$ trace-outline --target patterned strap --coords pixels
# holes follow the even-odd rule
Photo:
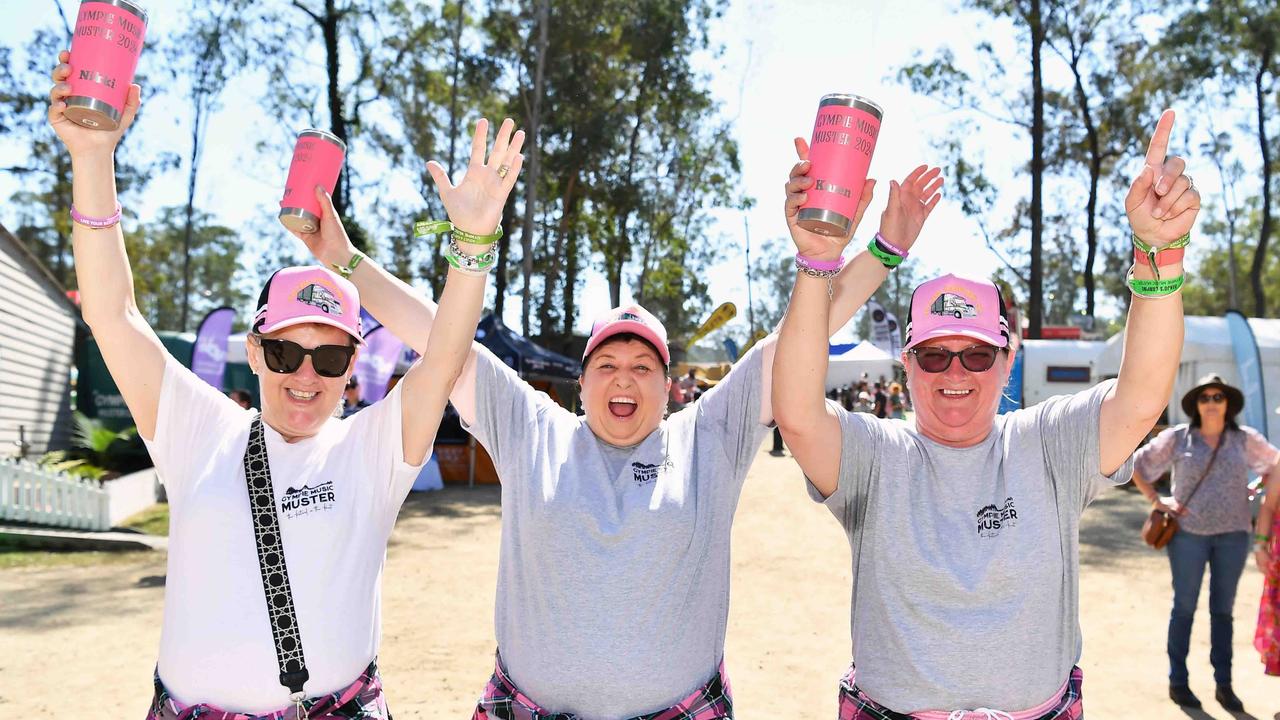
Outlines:
[[[292,700],[297,704],[304,696],[303,685],[309,678],[301,643],[297,620],[283,550],[264,436],[263,424],[260,413],[254,418],[244,459],[244,466],[247,483],[257,551],[265,596],[280,672],[280,682],[290,690]]]

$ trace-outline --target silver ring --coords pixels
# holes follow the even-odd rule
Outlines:
[[[1194,180],[1191,175],[1186,175],[1189,183],[1189,189],[1194,190],[1196,187]]]
[[[504,179],[510,170],[509,166],[504,164],[499,167],[497,171],[497,174],[500,179]]]

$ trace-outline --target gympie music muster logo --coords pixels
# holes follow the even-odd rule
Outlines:
[[[988,505],[980,509],[976,514],[978,536],[985,538],[992,538],[998,536],[1003,527],[1017,527],[1017,514],[1013,499],[1008,497],[1001,507],[994,504]]]
[[[304,485],[301,489],[289,488],[281,499],[281,513],[285,519],[289,519],[332,508],[335,501],[335,493],[332,480],[323,482],[314,488]]]

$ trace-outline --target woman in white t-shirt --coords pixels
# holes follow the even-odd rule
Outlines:
[[[1187,236],[1199,209],[1199,197],[1183,173],[1184,160],[1164,157],[1174,119],[1171,110],[1162,117],[1149,146],[1146,165],[1124,201],[1136,245],[1158,248],[1135,265],[1125,354],[1118,380],[998,417],[996,413],[1011,365],[1011,335],[1004,301],[992,282],[946,275],[921,284],[913,293],[903,361],[914,405],[915,424],[847,412],[824,401],[822,381],[829,361],[821,334],[830,313],[824,285],[799,273],[779,338],[776,361],[790,371],[774,374],[774,412],[787,444],[809,480],[811,495],[835,513],[848,535],[854,564],[851,622],[854,661],[841,686],[840,720],[950,719],[1075,720],[1083,716],[1078,617],[1078,519],[1085,506],[1107,486],[1128,480],[1131,454],[1168,403],[1182,345],[1181,253],[1158,250]],[[816,236],[792,226],[792,236],[801,254],[823,259],[839,257],[848,239]],[[877,284],[904,258],[909,247],[875,243],[851,263],[880,265]]]
[[[375,661],[380,639],[380,580],[386,544],[399,508],[429,451],[451,389],[466,358],[483,299],[484,272],[451,270],[439,320],[422,359],[386,398],[345,421],[334,418],[361,343],[359,291],[341,275],[320,267],[285,268],[275,273],[262,291],[247,340],[248,360],[261,385],[262,415],[244,409],[196,377],[166,351],[137,308],[115,190],[113,153],[140,106],[140,87],[132,85],[118,130],[86,130],[65,117],[69,53],[63,52],[53,72],[48,121],[69,152],[72,165],[72,240],[83,314],[167,488],[171,517],[165,605],[154,697],[148,717],[157,720],[255,718],[389,718]],[[459,187],[450,185],[438,165],[432,164],[442,202],[459,229],[480,233],[495,229],[519,169],[522,135],[504,123],[485,166],[486,122],[477,125],[470,168]],[[323,210],[322,233],[346,238],[329,198],[317,187]]]
[[[488,350],[476,343],[451,398],[465,425],[492,456],[502,483],[503,528],[494,619],[499,658],[474,714],[474,720],[555,716],[585,720],[710,720],[732,717],[732,702],[723,667],[728,608],[730,528],[744,478],[771,423],[770,378],[774,338],[761,341],[693,405],[665,417],[670,395],[670,356],[664,324],[642,306],[625,305],[598,314],[584,351],[580,381],[584,417],[571,413],[536,391]],[[438,311],[433,303],[365,259],[351,276],[373,314],[413,348],[426,342]],[[881,230],[909,244],[925,218],[912,210],[937,184],[938,171],[920,167],[891,194]],[[841,327],[874,288],[867,269],[834,279],[831,322],[823,337]],[[356,250],[343,242],[311,243],[317,258],[326,263],[347,263]],[[874,182],[867,182],[857,219],[870,202]]]

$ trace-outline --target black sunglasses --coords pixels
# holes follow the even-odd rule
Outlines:
[[[297,372],[306,356],[311,356],[313,368],[318,375],[329,378],[340,377],[346,373],[356,349],[350,345],[322,345],[309,349],[291,341],[280,339],[269,339],[256,336],[258,344],[262,347],[265,362],[269,370],[281,374]]]
[[[917,365],[927,373],[942,373],[949,368],[954,358],[959,357],[963,367],[970,372],[985,372],[993,366],[999,349],[989,345],[974,345],[955,352],[939,347],[912,348],[909,352],[915,356]]]
[[[1211,393],[1207,393],[1203,394],[1198,397],[1198,402],[1203,403],[1213,403],[1215,404],[1224,402],[1226,398],[1225,394],[1221,392],[1215,392]]]

